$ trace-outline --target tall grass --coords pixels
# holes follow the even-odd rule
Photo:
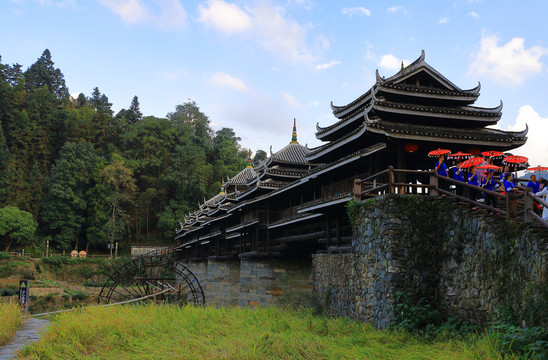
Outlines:
[[[0,303],[0,345],[7,344],[20,326],[22,322],[22,314],[19,307],[17,303]]]
[[[339,318],[335,319],[314,316],[310,311],[283,310],[275,307],[250,309],[234,308],[205,308],[144,305],[118,307],[90,308],[57,316],[49,330],[38,343],[33,344],[23,352],[23,358],[52,359],[371,359],[500,359],[491,339],[485,338],[468,342],[452,341],[425,343],[403,332],[378,331],[367,324],[362,324]]]

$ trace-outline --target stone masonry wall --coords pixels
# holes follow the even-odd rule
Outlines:
[[[242,259],[240,260],[227,260],[221,261],[213,260],[184,262],[184,265],[192,271],[200,283],[205,294],[206,304],[221,306],[264,306],[274,304],[277,298],[295,290],[307,292],[312,294],[311,265],[311,259],[295,260],[269,259]]]
[[[504,306],[511,306],[517,313],[529,304],[541,301],[537,289],[545,287],[547,276],[546,264],[547,260],[548,234],[545,230],[525,225],[507,224],[504,219],[487,215],[483,210],[472,210],[449,199],[414,196],[393,196],[387,195],[364,203],[354,232],[351,253],[343,255],[315,255],[313,259],[314,290],[322,299],[328,294],[327,300],[329,307],[333,312],[371,323],[378,328],[383,328],[389,323],[397,292],[405,292],[415,298],[426,298],[446,316],[457,315],[473,323],[482,323],[495,317],[497,310]]]

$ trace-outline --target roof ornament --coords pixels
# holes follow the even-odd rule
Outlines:
[[[297,137],[296,122],[296,118],[294,118],[294,123],[292,135],[292,139],[291,143],[297,143],[298,145]]]
[[[225,194],[225,189],[224,184],[225,183],[221,182],[220,194]]]
[[[252,168],[253,166],[253,162],[251,157],[252,151],[251,153],[251,149],[249,149],[248,152],[247,164],[246,168]]]
[[[404,67],[403,61],[402,59],[401,66],[401,70],[403,73]]]
[[[380,77],[378,69],[376,69],[376,80],[377,84],[383,84],[385,83],[384,79]]]

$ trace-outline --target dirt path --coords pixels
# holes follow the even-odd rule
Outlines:
[[[31,343],[36,342],[40,339],[40,334],[50,323],[50,321],[36,318],[30,318],[25,321],[21,328],[17,331],[12,340],[9,344],[0,347],[0,360],[6,360],[16,358],[17,352]]]

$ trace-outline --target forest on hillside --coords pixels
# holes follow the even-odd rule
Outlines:
[[[106,251],[107,244],[118,242],[122,245],[134,244],[170,243],[180,222],[186,214],[196,209],[198,204],[218,193],[223,179],[233,176],[245,167],[249,152],[239,145],[240,138],[228,127],[214,132],[207,117],[192,100],[178,106],[164,118],[143,115],[140,110],[138,96],[134,97],[129,107],[114,114],[107,96],[95,87],[89,97],[81,93],[76,99],[70,96],[61,70],[55,67],[50,51],[46,49],[38,60],[24,72],[20,64],[0,64],[0,248],[7,251],[25,248],[39,253],[48,239],[51,252],[76,250]],[[255,163],[266,158],[266,152],[258,150],[253,159]]]

